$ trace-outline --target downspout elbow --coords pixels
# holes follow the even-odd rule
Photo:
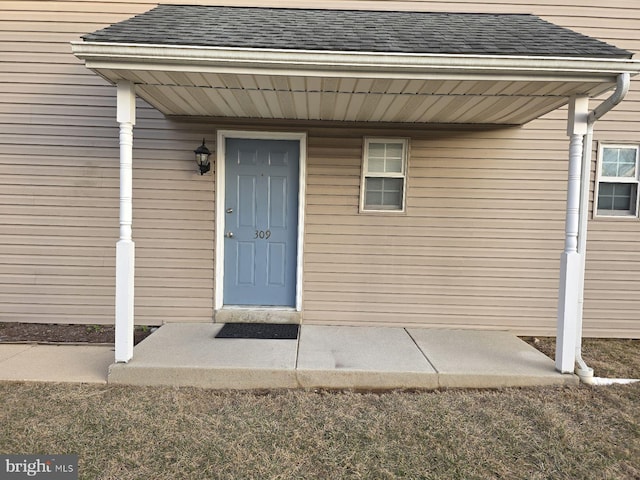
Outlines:
[[[616,83],[616,88],[610,97],[609,97],[594,109],[589,115],[587,121],[589,126],[592,127],[594,123],[607,113],[622,101],[628,92],[630,85],[630,73],[622,73],[617,76]]]

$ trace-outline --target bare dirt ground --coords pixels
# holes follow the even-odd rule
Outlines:
[[[106,325],[73,325],[9,322],[0,324],[0,343],[32,342],[39,343],[96,343],[113,344],[115,337],[115,327]],[[137,344],[152,333],[152,328],[139,326],[134,329],[134,344]]]

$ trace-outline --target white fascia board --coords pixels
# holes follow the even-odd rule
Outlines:
[[[85,61],[87,67],[93,69],[134,69],[275,75],[348,77],[399,78],[436,78],[442,75],[469,78],[527,80],[550,81],[567,79],[583,81],[608,81],[621,73],[640,74],[640,61],[625,59],[602,59],[592,58],[421,54],[287,50],[154,45],[96,42],[72,42],[72,49],[75,56]]]

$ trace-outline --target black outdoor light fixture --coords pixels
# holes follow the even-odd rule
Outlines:
[[[194,150],[196,161],[198,165],[200,170],[200,174],[203,175],[210,170],[210,162],[209,158],[211,153],[205,144],[205,139],[203,138],[202,145],[195,150]]]

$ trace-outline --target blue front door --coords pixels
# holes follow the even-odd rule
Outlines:
[[[224,304],[244,306],[295,306],[296,295],[298,194],[299,180],[299,142],[288,140],[263,140],[227,138],[225,146],[225,197]]]

